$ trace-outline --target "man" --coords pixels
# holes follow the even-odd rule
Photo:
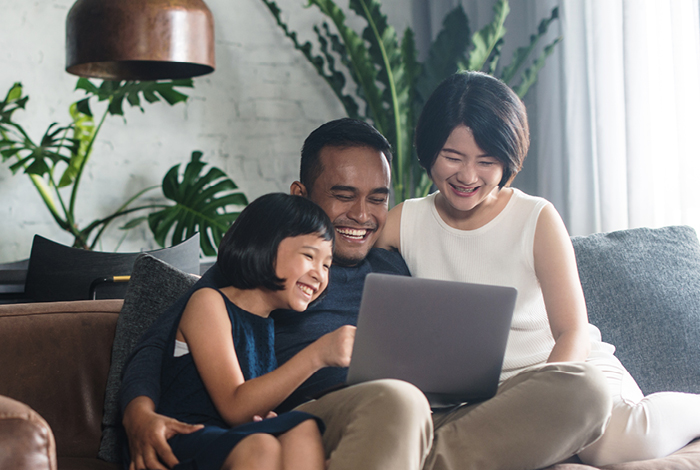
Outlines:
[[[349,119],[340,119],[319,127],[306,140],[303,147],[300,180],[291,185],[292,194],[305,196],[320,205],[335,224],[336,237],[330,285],[325,299],[303,312],[282,311],[274,312],[278,363],[283,363],[304,347],[326,333],[346,324],[355,325],[365,276],[370,272],[378,272],[409,275],[408,270],[399,254],[372,248],[385,222],[388,210],[391,153],[389,142],[369,124]],[[324,444],[332,469],[419,470],[424,462],[432,441],[431,413],[425,398],[414,386],[398,381],[380,381],[362,384],[328,393],[317,399],[313,398],[344,381],[346,370],[327,368],[316,373],[279,407],[281,411],[297,407],[322,418],[326,425]],[[159,396],[160,363],[168,331],[180,319],[172,316],[168,322],[157,323],[144,337],[136,348],[125,370],[121,398],[124,424],[129,440],[133,469],[164,469],[178,463],[166,441],[171,435],[196,431],[198,427],[179,422],[155,413]],[[224,282],[215,265],[198,284],[222,286]]]

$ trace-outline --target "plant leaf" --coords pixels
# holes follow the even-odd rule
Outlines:
[[[559,18],[558,6],[552,10],[550,17],[542,19],[538,27],[537,34],[531,35],[529,44],[526,46],[517,48],[509,65],[504,68],[500,77],[505,83],[510,85],[511,80],[514,78],[517,72],[527,60],[535,48],[538,42],[546,33],[550,24],[555,20]]]
[[[494,12],[494,17],[492,21],[479,31],[474,34],[472,38],[472,42],[474,46],[470,53],[468,65],[468,70],[481,71],[491,56],[497,44],[504,36],[506,32],[504,25],[506,18],[510,11],[507,0],[498,0],[493,8]]]
[[[401,171],[395,170],[392,175],[393,180],[394,202],[400,202],[412,196],[414,184],[413,170],[415,159],[415,152],[413,147],[414,125],[416,118],[414,104],[416,100],[416,82],[422,71],[422,67],[417,58],[417,53],[413,31],[409,28],[405,29],[401,45],[401,59],[404,65],[404,71],[400,87],[406,95],[406,104],[402,114],[401,124],[404,129],[404,141],[403,148],[405,154],[396,159],[395,168],[401,167]]]
[[[309,5],[315,5],[326,16],[332,21],[338,31],[347,52],[348,62],[356,80],[358,88],[362,90],[362,94],[367,103],[367,114],[374,122],[375,126],[381,133],[386,134],[388,126],[382,103],[382,93],[376,83],[377,77],[377,71],[371,59],[363,39],[353,30],[345,24],[345,13],[331,0],[309,0]]]
[[[90,143],[94,137],[96,130],[92,114],[83,113],[80,108],[80,102],[75,102],[69,109],[73,122],[72,130],[73,132],[73,139],[77,144],[73,151],[67,166],[58,184],[59,187],[66,187],[73,183],[79,172],[84,162],[89,156],[91,152]]]
[[[376,0],[350,0],[349,7],[367,22],[368,26],[364,29],[362,37],[369,45],[369,56],[374,63],[377,71],[376,80],[383,86],[381,114],[380,121],[383,121],[383,133],[392,144],[399,161],[403,160],[406,156],[405,148],[407,143],[405,134],[407,113],[411,106],[409,88],[412,84],[404,80],[404,65],[396,32],[388,23],[387,17],[381,12],[380,3]],[[398,163],[398,177],[402,177],[403,164]],[[379,117],[371,116],[376,122]]]
[[[134,228],[144,222],[145,222],[149,221],[147,216],[141,216],[143,217],[138,217],[130,220],[125,224],[123,226],[119,227],[121,230],[129,230]]]
[[[93,117],[89,104],[89,98],[85,98],[85,99],[79,101],[75,103],[74,102],[76,112],[78,112],[87,116],[92,117]],[[73,115],[73,111],[71,107],[70,111]]]
[[[427,58],[424,62],[421,73],[416,81],[416,100],[414,104],[414,113],[417,117],[422,110],[424,103],[440,82],[460,69],[460,63],[466,62],[466,53],[469,46],[470,36],[470,30],[467,17],[461,5],[453,10],[445,17],[442,28],[429,50]]]
[[[324,68],[328,54],[321,50],[322,56],[312,54],[312,45],[308,41],[302,44],[298,41],[296,32],[290,31],[288,25],[281,19],[281,10],[273,0],[262,0],[274,17],[278,25],[292,42],[295,49],[301,52],[310,64],[313,65],[317,72],[329,85],[343,105],[349,117],[359,118],[358,109],[360,108],[354,98],[344,93],[345,80],[338,77],[342,73],[336,70],[333,65],[329,65],[329,69],[330,73],[327,73]],[[325,35],[331,42],[332,47],[340,56],[342,62],[349,66],[347,55],[345,48],[338,39],[337,36],[333,36],[325,25]],[[318,36],[322,34],[321,30],[316,27],[315,31]],[[339,49],[335,48],[340,45]]]
[[[335,59],[328,48],[329,43],[332,50],[339,54],[341,62],[345,64],[349,71],[353,70],[349,66],[346,51],[337,34],[332,33],[327,22],[322,22],[323,31],[316,26],[314,27],[319,43],[319,48],[325,60],[329,73],[324,73],[324,77],[341,101],[345,109],[348,116],[354,119],[361,119],[359,112],[359,107],[356,100],[352,97],[343,93],[346,82],[345,75],[335,68]],[[315,57],[314,59],[322,69],[323,67],[323,60],[319,57]]]
[[[24,109],[29,98],[26,96],[22,97],[22,93],[23,91],[21,83],[15,82],[9,89],[4,100],[0,104],[0,130],[7,129],[2,125],[17,124],[12,123],[12,114],[19,109]]]
[[[553,53],[555,46],[563,39],[560,37],[553,41],[553,42],[546,46],[540,55],[531,66],[526,69],[521,75],[522,81],[516,86],[512,88],[521,99],[525,96],[531,86],[536,82],[539,71],[544,67],[547,56],[548,57]]]
[[[79,78],[75,88],[75,90],[81,89],[87,92],[88,94],[99,95],[99,88],[92,83],[88,78]]]
[[[67,133],[71,130],[72,126],[60,126],[56,123],[52,123],[47,129],[41,140],[41,144],[37,145],[27,137],[20,143],[15,143],[12,148],[20,150],[14,154],[20,159],[20,152],[27,156],[22,157],[19,162],[10,167],[13,172],[18,171],[20,167],[25,167],[25,174],[41,176],[51,175],[53,166],[60,162],[68,162],[71,154],[77,143],[72,139],[67,137]]]
[[[75,89],[82,89],[89,96],[80,102],[88,100],[93,96],[97,97],[98,101],[109,101],[108,112],[112,115],[123,115],[123,102],[125,98],[132,107],[138,107],[143,111],[140,94],[149,104],[160,100],[159,96],[169,104],[173,105],[187,100],[188,96],[175,89],[183,87],[193,88],[193,79],[182,79],[166,81],[103,81],[99,87],[86,78],[80,78]],[[85,108],[87,104],[81,104],[80,112],[90,115]]]
[[[207,172],[207,165],[201,160],[202,152],[194,151],[181,177],[179,171],[181,165],[175,165],[167,172],[162,184],[163,194],[176,204],[148,215],[148,224],[157,242],[163,247],[170,233],[172,244],[176,244],[187,238],[196,232],[200,231],[200,245],[204,254],[208,256],[214,255],[223,235],[229,227],[231,222],[239,213],[238,209],[248,203],[244,194],[237,190],[235,183],[220,169],[211,166]]]

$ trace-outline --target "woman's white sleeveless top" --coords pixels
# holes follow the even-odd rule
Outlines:
[[[501,377],[501,382],[530,366],[546,362],[554,344],[540,286],[535,273],[533,249],[536,225],[541,210],[550,203],[542,198],[530,196],[514,188],[512,196],[504,209],[490,222],[476,230],[459,230],[447,225],[438,214],[435,204],[436,192],[424,198],[404,201],[400,225],[400,236],[401,252],[413,276],[419,277],[515,287],[518,292],[514,315],[507,345]]]

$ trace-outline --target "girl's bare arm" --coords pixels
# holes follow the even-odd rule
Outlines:
[[[231,325],[223,298],[219,293],[211,289],[202,289],[193,294],[183,313],[179,328],[187,343],[198,371],[218,411],[230,426],[252,421],[254,416],[265,416],[285,399],[312,374],[321,368],[329,366],[345,367],[349,365],[354,337],[354,326],[345,326],[324,336],[301,351],[294,357],[274,371],[245,382],[235,351],[231,331]]]

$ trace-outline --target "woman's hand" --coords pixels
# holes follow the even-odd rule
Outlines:
[[[345,325],[330,333],[328,333],[311,344],[317,348],[317,353],[323,367],[348,367],[351,359],[355,336],[356,327],[349,325]]]

